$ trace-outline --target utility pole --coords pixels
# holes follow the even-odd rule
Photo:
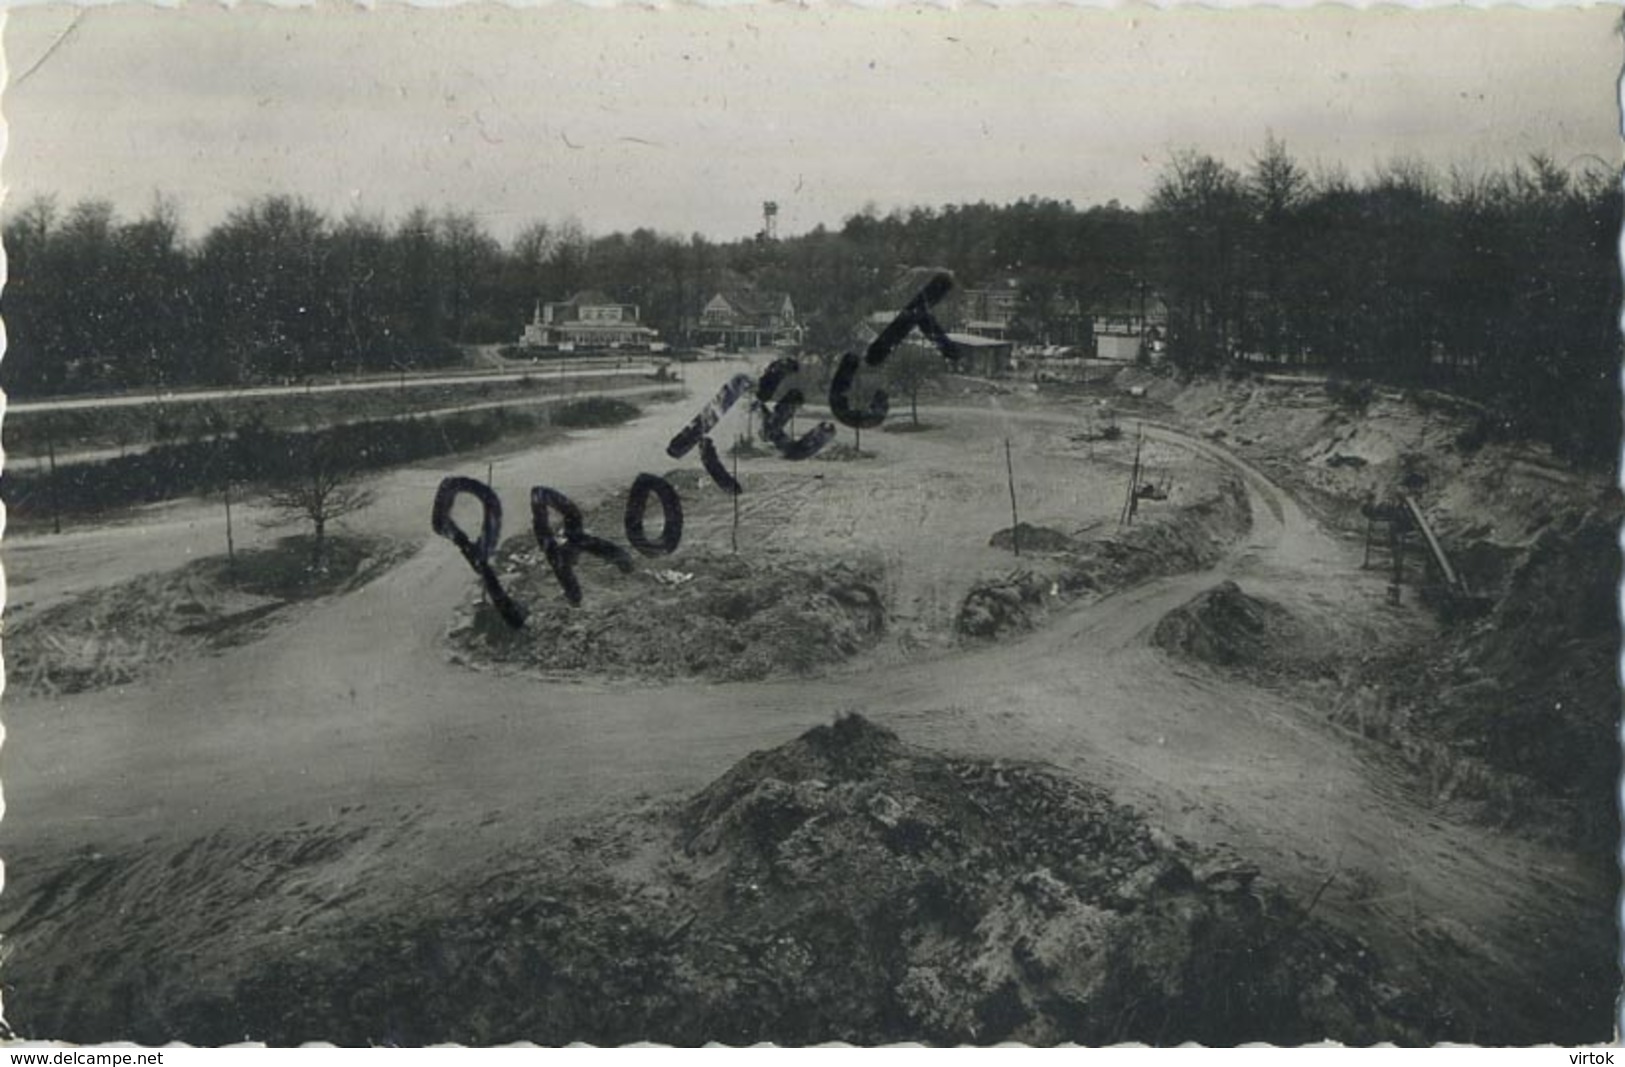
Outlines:
[[[1007,481],[1010,497],[1012,517],[1012,544],[1014,556],[1019,557],[1019,522],[1017,510],[1017,503],[1013,480],[1013,469],[1009,439],[1007,436],[1004,441],[1007,467]]]

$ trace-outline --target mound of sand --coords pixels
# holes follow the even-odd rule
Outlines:
[[[842,442],[836,441],[826,445],[815,454],[812,458],[816,460],[828,462],[848,462],[875,459],[875,454],[866,450],[862,450]]]
[[[1009,550],[1018,545],[1021,553],[1042,554],[1060,554],[1072,551],[1077,547],[1072,537],[1062,531],[1023,522],[1012,528],[1001,528],[991,537],[989,543],[992,547]]]
[[[455,893],[395,895],[386,910],[264,940],[251,952],[222,929],[131,956],[132,968],[71,975],[98,988],[78,1003],[137,1016],[70,1028],[77,1035],[155,1033],[205,1044],[237,1039],[492,1043],[523,1039],[546,1043],[845,1041],[1176,1043],[1416,1041],[1440,1022],[1429,1000],[1387,983],[1371,950],[1320,925],[1237,856],[1198,849],[1164,834],[1100,792],[1041,766],[952,757],[906,745],[890,732],[852,714],[743,761],[687,802],[578,828],[570,842],[488,870],[465,872]],[[145,968],[180,975],[165,952],[197,959],[228,952],[243,976],[220,993],[184,995],[184,983],[144,984]],[[102,879],[96,894],[119,893],[119,879]],[[113,907],[81,908],[113,922]],[[43,1006],[51,990],[30,987]]]
[[[963,638],[990,639],[1006,633],[1031,631],[1043,617],[1053,593],[1059,592],[1058,580],[1048,570],[1021,569],[977,583],[963,601],[955,621],[956,632]],[[1072,588],[1086,588],[1091,580],[1086,571],[1079,569],[1071,573]]]
[[[962,602],[954,626],[961,637],[983,640],[1034,629],[1052,606],[1063,604],[1077,595],[1125,588],[1154,576],[1183,572],[1212,564],[1230,541],[1251,526],[1251,511],[1246,491],[1238,479],[1226,475],[1211,496],[1099,540],[1079,540],[1053,530],[1022,524],[1022,553],[1029,553],[1029,534],[1038,544],[1030,551],[1041,559],[1029,568],[976,583]],[[992,543],[997,547],[1010,547],[1010,528],[995,533]]]
[[[498,568],[511,595],[529,607],[531,616],[524,630],[513,630],[487,605],[479,603],[453,624],[449,640],[465,662],[521,665],[552,673],[662,678],[693,676],[728,681],[811,674],[871,647],[885,631],[886,617],[877,575],[864,563],[836,559],[823,566],[807,560],[790,561],[759,552],[747,557],[690,548],[659,560],[640,560],[629,575],[586,557],[577,565],[584,598],[578,607],[565,601],[544,556],[534,543],[517,539],[499,553]]]
[[[8,684],[23,692],[50,694],[88,691],[132,682],[174,661],[255,640],[291,604],[358,588],[405,557],[407,549],[378,538],[328,537],[325,570],[311,568],[309,541],[303,537],[289,537],[268,548],[239,551],[233,564],[223,556],[201,559],[175,570],[151,574],[88,592],[34,613],[25,602],[9,606],[5,647]]]
[[[1290,663],[1300,642],[1299,626],[1290,612],[1274,602],[1246,594],[1232,581],[1224,581],[1163,616],[1152,633],[1152,643],[1161,649],[1191,659],[1226,667],[1279,667]]]

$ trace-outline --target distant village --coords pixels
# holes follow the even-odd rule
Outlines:
[[[676,358],[695,358],[707,351],[731,352],[772,349],[794,353],[804,350],[808,334],[791,293],[758,288],[748,279],[734,275],[704,289],[704,296],[683,319],[676,339],[646,324],[640,306],[601,289],[585,289],[558,301],[538,302],[512,354],[523,357],[604,352],[669,352]],[[933,311],[949,338],[959,366],[982,377],[1012,373],[1023,358],[1129,361],[1158,359],[1164,352],[1168,308],[1157,294],[1142,292],[1133,304],[1085,308],[1079,301],[1064,302],[1042,321],[1030,324],[1025,334],[1041,337],[1041,343],[1018,343],[1016,326],[1022,303],[1021,279],[1007,277],[956,288]],[[917,267],[899,270],[871,311],[851,323],[850,340],[855,347],[868,346],[937,270]]]

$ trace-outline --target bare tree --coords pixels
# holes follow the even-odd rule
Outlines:
[[[909,398],[912,424],[918,426],[918,396],[923,386],[929,382],[945,378],[948,369],[945,359],[935,348],[922,344],[902,344],[891,356],[886,365],[886,378],[891,387],[907,394]]]
[[[277,514],[267,521],[267,525],[280,526],[309,523],[313,532],[312,565],[318,572],[326,570],[326,533],[330,523],[367,507],[377,498],[375,492],[359,483],[359,472],[343,460],[329,433],[306,436],[282,475],[267,492],[266,501]]]

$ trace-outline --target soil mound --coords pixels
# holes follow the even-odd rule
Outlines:
[[[1009,550],[1019,545],[1020,552],[1039,554],[1062,554],[1073,550],[1077,547],[1072,537],[1061,531],[1050,528],[1036,526],[1026,523],[1020,523],[1016,527],[1001,529],[993,535],[989,542],[992,547]]]
[[[1225,545],[1251,526],[1251,510],[1245,488],[1238,479],[1227,475],[1212,496],[1101,540],[1082,541],[1053,530],[1022,524],[1021,549],[1028,553],[1029,534],[1037,541],[1032,553],[1048,557],[1032,567],[981,582],[972,588],[961,604],[955,625],[960,637],[983,640],[1033,629],[1051,608],[1082,594],[1122,589],[1155,576],[1182,572],[1206,566],[1218,559]],[[1010,528],[995,533],[992,542],[996,547],[1010,547]]]
[[[842,559],[824,566],[757,553],[748,558],[691,548],[655,561],[639,561],[629,575],[584,556],[578,564],[583,603],[573,607],[565,599],[540,549],[518,538],[499,553],[498,569],[509,592],[531,610],[527,627],[514,631],[488,604],[478,603],[454,624],[449,637],[457,655],[467,662],[519,665],[554,673],[662,678],[693,676],[728,681],[811,674],[871,647],[884,632],[887,620],[877,574],[866,564]]]
[[[1298,625],[1289,611],[1274,602],[1245,594],[1233,581],[1224,581],[1163,616],[1150,636],[1154,646],[1177,655],[1224,667],[1279,667],[1288,663],[1299,640]]]
[[[854,447],[843,442],[832,442],[818,451],[812,458],[816,460],[827,462],[846,462],[875,459],[874,453]]]
[[[962,603],[955,624],[959,636],[977,639],[991,639],[1005,633],[1029,631],[1036,627],[1046,611],[1048,598],[1059,588],[1054,579],[1033,570],[1018,570],[1004,576],[983,581],[974,587]],[[1075,588],[1091,587],[1092,579],[1081,568],[1071,575]]]
[[[1371,949],[1322,927],[1236,855],[1194,848],[1155,829],[1099,791],[1042,766],[953,757],[914,747],[854,714],[772,750],[753,754],[688,802],[578,829],[571,841],[502,868],[465,873],[454,893],[394,896],[386,909],[263,938],[253,951],[217,928],[204,941],[172,939],[166,950],[194,957],[227,952],[243,976],[221,994],[179,996],[181,983],[143,985],[145,969],[164,965],[163,953],[144,952],[118,985],[107,971],[93,974],[100,994],[79,1002],[139,1014],[59,1036],[160,1034],[204,1044],[235,1040],[488,1044],[523,1039],[546,1043],[830,1041],[1177,1043],[1420,1041],[1441,1022],[1430,1001],[1386,982]]]
[[[321,568],[313,567],[310,539],[295,535],[268,548],[239,551],[233,563],[222,556],[198,560],[183,567],[92,590],[44,610],[31,612],[26,601],[9,604],[5,647],[8,684],[25,692],[48,694],[83,692],[132,682],[173,661],[249,642],[262,635],[290,605],[358,588],[406,557],[408,549],[378,538],[328,537]]]

